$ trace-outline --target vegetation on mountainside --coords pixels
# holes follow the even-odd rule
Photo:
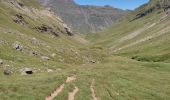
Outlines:
[[[131,21],[132,17],[133,19],[137,12],[138,13],[140,8],[139,8],[132,13],[129,16],[122,21],[117,23],[113,25],[113,27],[99,34],[93,35],[89,35],[87,38],[91,40],[96,45],[101,45],[108,48],[110,53],[116,55],[127,56],[127,57],[141,61],[158,62],[169,62],[170,60],[169,52],[170,46],[168,45],[169,43],[170,37],[169,39],[170,28],[169,23],[170,25],[170,18],[169,20],[170,12],[168,8],[167,10],[161,9],[157,10],[152,13],[137,20]],[[151,5],[150,3],[146,5]]]
[[[105,31],[98,34],[91,34],[86,37],[90,42],[90,43],[82,38],[79,34],[69,35],[66,32],[64,23],[50,12],[45,9],[33,0],[29,2],[22,0],[1,0],[0,3],[0,75],[1,79],[0,84],[0,99],[5,100],[39,100],[44,99],[52,94],[57,89],[64,84],[64,87],[54,99],[55,100],[67,100],[69,97],[69,93],[75,92],[74,91],[77,86],[78,91],[74,96],[76,100],[90,100],[96,98],[102,100],[130,100],[134,99],[141,100],[170,100],[170,66],[170,47],[169,43],[170,39],[170,14],[169,10],[164,11],[164,9],[157,10],[131,22],[131,20],[139,13],[138,9],[131,13],[121,21],[116,23],[112,27]],[[21,68],[33,68],[34,73],[31,75],[22,75]],[[4,70],[8,70],[12,72],[10,75],[4,75]],[[74,76],[74,80],[67,82],[67,78]],[[22,6],[18,3],[22,3],[24,6]]]

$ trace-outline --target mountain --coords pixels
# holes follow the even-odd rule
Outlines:
[[[33,0],[1,0],[0,3],[0,55],[0,59],[2,59],[9,65],[22,67],[20,66],[47,66],[40,62],[45,58],[50,58],[52,63],[65,63],[63,62],[72,63],[78,63],[80,64],[88,60],[93,59],[93,57],[85,57],[90,53],[85,53],[89,50],[82,50],[81,54],[86,54],[83,56],[77,53],[79,53],[78,47],[79,48],[83,45],[84,45],[88,44],[86,40],[85,40],[80,36],[74,34],[71,30],[57,15],[41,6],[37,1]]]
[[[112,25],[112,24],[123,16],[127,14],[130,11],[127,11],[115,8],[108,6],[101,7],[99,6],[85,6],[76,4],[73,0],[39,0],[41,3],[47,7],[51,8],[51,10],[58,14],[64,21],[66,23],[75,31],[77,31],[80,33],[98,32],[101,31],[106,28]]]
[[[160,1],[156,0],[150,0],[149,3],[145,4],[142,6],[136,9],[136,12],[138,12],[136,16],[135,16],[133,20],[140,18],[146,15],[155,11],[162,10],[166,11],[167,10],[170,8],[170,1],[168,0],[158,0]]]
[[[170,12],[168,0],[152,0],[131,12],[120,20],[116,22],[109,28],[97,34],[74,34],[64,22],[59,18],[57,13],[55,13],[49,9],[42,6],[35,0],[0,0],[0,100],[97,100],[170,100],[170,45]],[[161,7],[156,8],[160,3]]]
[[[150,0],[149,3],[143,5],[135,10],[131,13],[126,16],[122,21],[115,24],[112,27],[105,31],[100,34],[91,36],[89,34],[89,38],[98,45],[101,45],[108,48],[110,53],[118,55],[127,56],[133,59],[146,62],[170,62],[170,47],[169,43],[170,37],[169,39],[170,31],[170,1],[168,0]]]

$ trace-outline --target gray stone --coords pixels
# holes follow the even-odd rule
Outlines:
[[[50,58],[46,56],[42,56],[41,59],[44,60],[50,60]]]
[[[29,55],[32,56],[37,56],[39,54],[35,51],[30,51]]]
[[[33,74],[33,69],[31,68],[22,68],[24,69],[20,69],[20,71],[22,75],[26,75]]]
[[[90,63],[94,63],[93,64],[97,62],[93,60],[91,60]]]
[[[15,42],[14,44],[13,42],[13,48],[14,48],[18,51],[22,51],[22,47],[23,48],[20,44],[19,42]]]
[[[11,75],[12,74],[11,70],[7,69],[5,69],[3,73],[5,74],[3,75]]]
[[[32,37],[32,44],[36,45],[41,43],[34,37],[33,39]]]
[[[0,59],[0,65],[4,64],[3,63],[3,60]]]
[[[49,73],[54,71],[51,69],[47,69],[48,74]]]

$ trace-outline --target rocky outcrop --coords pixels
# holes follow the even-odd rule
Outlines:
[[[13,16],[13,21],[18,24],[23,25],[28,24],[25,20],[22,14],[15,14],[17,15]]]
[[[43,25],[32,28],[39,32],[42,33],[48,33],[52,34],[56,36],[59,36],[57,32],[55,32],[53,28],[47,25],[41,24]]]
[[[73,36],[74,35],[72,31],[69,27],[65,26],[64,25],[65,33],[69,36]]]
[[[136,9],[137,12],[140,12],[136,14],[136,16],[130,21],[136,20],[145,16],[157,10],[160,10],[165,12],[166,11],[170,9],[170,1],[168,0],[150,0],[149,3],[145,4],[142,6]]]

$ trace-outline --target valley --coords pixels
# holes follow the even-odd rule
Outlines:
[[[104,30],[97,33],[87,34],[74,33],[74,32],[57,14],[41,5],[35,0],[0,0],[0,79],[0,100],[169,100],[170,98],[170,28],[170,0],[151,0],[147,3],[129,13],[119,21],[113,23],[113,25]]]

